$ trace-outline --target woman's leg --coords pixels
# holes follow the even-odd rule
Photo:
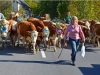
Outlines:
[[[77,53],[76,44],[76,40],[69,38],[69,41],[72,49],[71,58],[72,62],[75,62],[76,58],[76,51]]]
[[[78,52],[79,44],[80,40],[78,39],[76,40],[69,38],[69,41],[72,49],[71,58],[72,62],[75,62],[76,60],[76,53]]]
[[[80,40],[78,39],[74,41],[76,41],[76,47],[75,51],[74,62],[76,61],[76,53],[77,53],[79,48],[79,44]]]
[[[76,41],[76,46],[77,52],[78,52],[80,40],[78,38]]]

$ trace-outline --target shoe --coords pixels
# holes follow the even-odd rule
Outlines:
[[[76,65],[75,62],[72,62],[72,65],[75,66]]]

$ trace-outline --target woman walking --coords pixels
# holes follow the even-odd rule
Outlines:
[[[83,43],[84,41],[85,43],[85,39],[84,34],[82,30],[80,25],[78,25],[78,18],[75,16],[73,16],[71,20],[71,24],[67,27],[65,32],[64,35],[64,43],[66,43],[66,39],[69,35],[69,40],[71,47],[72,51],[71,55],[72,65],[76,66],[75,65],[76,57],[76,54],[78,51],[80,39],[81,38]]]

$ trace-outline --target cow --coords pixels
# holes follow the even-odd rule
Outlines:
[[[21,35],[26,43],[26,50],[28,50],[28,47],[29,43],[32,43],[33,49],[33,53],[36,54],[35,48],[36,50],[35,45],[36,47],[36,42],[38,34],[38,33],[34,24],[30,22],[26,21],[23,21],[19,23],[18,22],[17,26],[18,40],[18,45],[19,43],[19,38]]]
[[[53,41],[52,42],[54,46],[54,52],[57,52],[56,48],[57,40],[58,42],[59,47],[61,47],[61,40],[63,37],[62,36],[64,32],[63,30],[65,30],[63,29],[67,27],[65,27],[66,25],[65,26],[63,25],[59,26],[62,28],[57,28],[57,24],[49,20],[43,20],[43,23],[46,24],[44,25],[48,27],[50,31],[49,38],[48,42]],[[49,45],[48,49],[49,47],[50,49],[50,43],[48,43]]]
[[[6,49],[6,45],[9,34],[10,30],[10,22],[5,19],[2,19],[0,23],[0,37],[2,40],[2,44],[4,47],[4,49]]]
[[[93,45],[96,46],[96,42],[97,42],[97,46],[100,47],[100,22],[97,22],[93,20],[89,23],[91,23],[90,30],[92,34],[93,41]]]
[[[18,35],[17,32],[17,24],[22,21],[22,17],[21,19],[22,15],[19,13],[11,13],[13,12],[9,13],[7,19],[9,20],[10,24],[10,41],[12,46],[14,47],[15,45],[15,41],[16,43]],[[17,46],[18,46],[18,45],[17,44]]]
[[[39,20],[44,21],[42,20],[46,20],[46,17],[40,17]]]
[[[32,22],[35,26],[38,32],[42,32],[43,27],[44,29],[44,24],[41,20],[34,18],[31,17],[27,19],[27,21]]]
[[[9,29],[10,35],[9,33],[10,39],[10,45],[14,47],[17,40],[18,35],[17,32],[17,21],[13,20],[9,20],[9,24],[10,22],[9,27],[10,25]]]
[[[44,42],[44,46],[45,44],[45,43],[48,38],[48,36],[45,36],[45,34],[44,30],[46,30],[46,33],[48,31],[48,27],[45,27],[45,26],[42,20],[41,20],[34,18],[31,17],[27,19],[27,21],[32,22],[35,26],[38,32],[38,35],[36,43],[38,44],[36,44],[39,50],[40,50],[39,46],[40,48],[40,44],[43,40]],[[46,46],[43,47],[46,49]]]
[[[91,38],[90,25],[91,25],[89,21],[87,20],[80,20],[79,19],[78,24],[82,26],[81,27],[86,39],[89,40],[89,43]]]

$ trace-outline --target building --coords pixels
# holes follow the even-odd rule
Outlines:
[[[28,10],[32,8],[23,0],[11,0],[12,2],[12,11],[18,12],[23,8],[26,10]]]

